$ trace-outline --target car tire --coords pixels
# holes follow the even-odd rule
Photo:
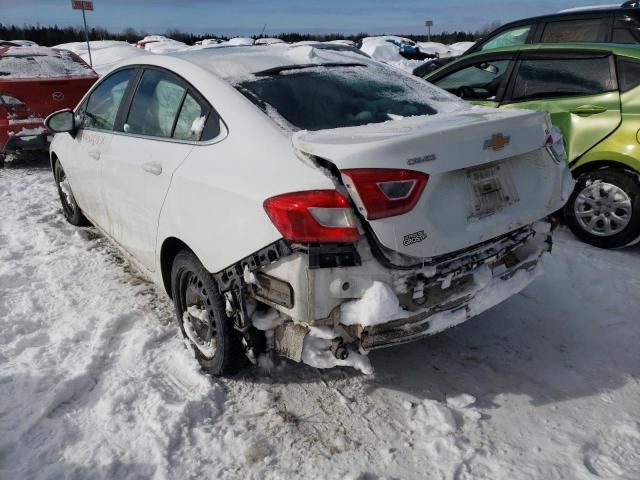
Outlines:
[[[54,176],[60,199],[62,206],[63,213],[67,221],[73,225],[78,226],[88,226],[90,223],[80,209],[76,201],[65,173],[59,161],[56,161],[54,167]]]
[[[239,334],[234,328],[232,321],[226,314],[224,299],[221,295],[213,278],[191,251],[183,250],[177,254],[173,262],[171,274],[171,286],[177,322],[182,334],[191,346],[197,360],[205,371],[216,376],[227,376],[237,373],[246,362]],[[192,314],[190,307],[195,307],[200,316]],[[206,317],[202,318],[202,311],[206,311]]]
[[[577,237],[583,241],[594,246],[607,249],[620,248],[634,243],[640,240],[640,183],[638,175],[621,169],[613,168],[603,168],[582,174],[578,177],[574,191],[564,208],[565,218],[568,226]]]

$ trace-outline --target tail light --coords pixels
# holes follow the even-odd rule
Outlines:
[[[354,187],[360,199],[366,210],[366,216],[368,220],[380,219],[400,215],[411,211],[417,203],[427,183],[429,176],[423,173],[411,170],[389,169],[347,169],[340,172],[351,180],[352,185],[347,182],[347,187]]]
[[[267,199],[264,203],[264,207],[272,222],[286,240],[303,243],[352,243],[358,240],[360,236],[355,221],[349,201],[342,195],[334,190],[317,190],[285,194]]]
[[[565,148],[563,138],[561,131],[556,127],[551,127],[546,142],[545,147],[555,162],[558,164],[564,163],[566,159]]]

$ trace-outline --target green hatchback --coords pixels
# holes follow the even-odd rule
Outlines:
[[[575,190],[564,210],[566,222],[575,234],[583,241],[602,248],[618,248],[640,241],[640,46],[605,44],[565,44],[527,45],[498,49],[465,56],[426,76],[426,80],[474,104],[496,107],[541,110],[549,113],[553,124],[560,128],[564,136],[568,163],[577,181]]]

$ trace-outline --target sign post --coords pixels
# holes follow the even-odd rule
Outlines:
[[[433,25],[433,20],[428,20],[426,21],[425,22],[425,26],[427,27],[428,31],[428,42],[432,41],[431,40],[431,28]]]
[[[85,34],[90,64],[91,67],[93,67],[92,63],[92,59],[90,47],[89,35],[86,20],[85,10],[93,11],[93,1],[75,0],[71,0],[72,9],[77,10],[82,10],[82,14],[84,26]]]

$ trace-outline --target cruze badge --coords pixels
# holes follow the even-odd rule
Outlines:
[[[64,94],[61,92],[54,92],[52,95],[52,97],[54,101],[62,101],[64,98]]]
[[[510,136],[505,136],[501,133],[493,134],[490,139],[486,140],[484,144],[484,150],[488,150],[499,151],[504,149],[510,142]]]
[[[410,165],[414,165],[420,163],[436,160],[437,157],[436,154],[429,154],[419,157],[412,158],[408,160],[407,159],[407,164]]]

